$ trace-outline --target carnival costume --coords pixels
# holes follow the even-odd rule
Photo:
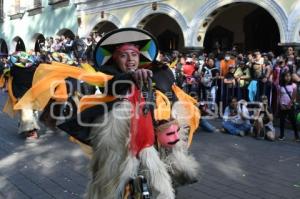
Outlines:
[[[13,107],[23,96],[30,88],[32,86],[32,82],[33,76],[38,64],[35,57],[25,52],[20,51],[15,53],[10,56],[9,60],[12,65],[10,69],[8,83],[8,94],[9,96],[5,106],[4,107],[4,111],[13,118],[18,112],[20,115],[18,133],[24,135],[24,137],[29,137],[32,132],[38,133],[36,131],[40,129],[37,120],[37,116],[34,109],[30,107],[20,109],[19,111],[14,111]]]
[[[159,63],[153,63],[157,55],[157,43],[153,36],[146,31],[130,28],[125,28],[108,33],[98,43],[95,52],[95,60],[101,72],[90,72],[78,69],[69,72],[65,76],[63,72],[69,70],[67,66],[55,64],[60,72],[48,71],[49,75],[37,81],[47,83],[56,80],[62,80],[68,77],[72,77],[103,88],[103,94],[82,97],[77,107],[77,115],[57,126],[72,136],[73,140],[81,145],[84,150],[90,155],[91,159],[90,171],[92,176],[88,186],[87,199],[120,199],[133,197],[127,189],[129,182],[135,179],[140,175],[144,176],[151,189],[152,199],[175,199],[173,183],[178,184],[190,183],[196,180],[198,164],[188,152],[188,148],[192,141],[193,133],[197,129],[200,116],[199,110],[195,107],[196,101],[174,85],[174,76],[169,68]],[[131,73],[125,73],[120,70],[113,59],[115,50],[116,49],[133,47],[140,55],[140,67],[148,68],[153,71],[153,78],[146,83],[135,82]],[[46,91],[49,85],[44,86],[44,90],[40,90],[43,84],[36,84],[14,108],[18,109],[29,104],[33,105],[37,108],[43,109],[52,96]],[[64,84],[57,83],[55,92],[66,93]],[[42,64],[39,68],[46,71],[50,68]],[[37,95],[45,97],[42,101]],[[147,97],[141,93],[148,93]]]

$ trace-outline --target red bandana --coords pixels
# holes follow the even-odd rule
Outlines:
[[[131,50],[139,54],[140,54],[140,51],[137,45],[132,44],[128,43],[124,43],[126,44],[123,44],[117,47],[114,52],[113,55],[113,59],[115,59],[118,54],[127,50]]]

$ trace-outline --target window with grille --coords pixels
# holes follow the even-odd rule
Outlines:
[[[10,14],[13,14],[24,13],[28,6],[28,1],[24,0],[14,0],[12,4],[11,5],[11,9]]]
[[[4,16],[3,9],[4,4],[3,6],[3,0],[0,0],[0,20],[2,20]]]
[[[11,3],[11,7],[8,13],[8,17],[9,15],[11,20],[14,19],[21,18],[23,17],[25,12],[26,12],[26,8],[27,10],[29,3],[28,5],[28,0],[13,0]]]
[[[33,3],[33,7],[36,8],[41,7],[42,3],[41,4],[41,0],[34,0]]]

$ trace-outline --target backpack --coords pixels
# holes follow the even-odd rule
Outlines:
[[[208,88],[210,88],[212,85],[212,81],[213,83],[212,78],[212,73],[211,69],[210,69],[205,66],[204,68],[205,70],[203,76],[201,80],[202,85]]]
[[[85,44],[83,40],[81,39],[77,39],[75,40],[74,40],[72,48],[74,51],[83,51],[85,48]]]

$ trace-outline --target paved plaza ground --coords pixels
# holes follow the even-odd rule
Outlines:
[[[293,142],[292,132],[288,132],[287,141],[281,142],[270,142],[262,140],[257,140],[250,137],[240,137],[217,133],[213,134],[202,132],[195,135],[191,150],[201,165],[198,183],[178,189],[177,199],[213,199],[217,198],[228,199],[257,199],[261,198],[270,199],[300,199],[300,143]],[[88,160],[76,144],[71,143],[65,134],[48,130],[43,130],[43,134],[38,142],[32,143],[26,142],[17,136],[17,122],[0,111],[0,199],[48,199],[52,198],[61,199],[75,199],[82,198],[88,181]],[[0,105],[1,111],[6,98],[6,93],[0,92]],[[221,123],[217,121],[217,125]]]

